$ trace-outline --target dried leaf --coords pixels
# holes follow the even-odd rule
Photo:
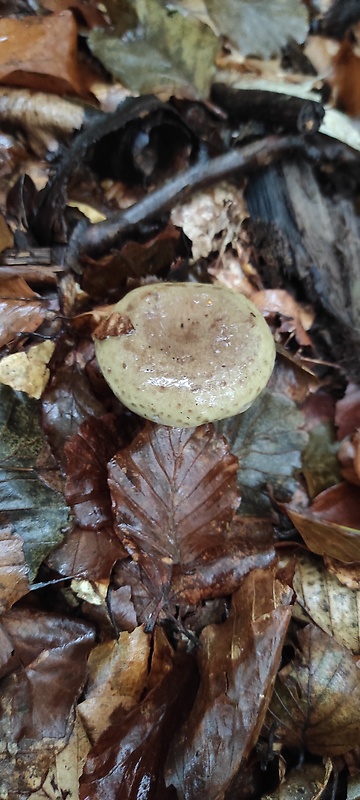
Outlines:
[[[312,346],[312,342],[307,332],[311,327],[314,321],[314,311],[308,307],[306,308],[295,301],[290,293],[282,289],[268,289],[252,293],[251,299],[264,316],[271,314],[280,314],[283,320],[278,332],[293,334],[298,342],[301,346]]]
[[[300,43],[305,40],[308,30],[308,20],[306,6],[296,0],[241,0],[205,0],[208,13],[216,25],[220,33],[228,37],[244,56],[248,55],[266,58],[280,54],[281,49],[291,38]]]
[[[294,660],[281,670],[277,679],[269,711],[267,724],[269,728],[275,723],[274,730],[275,740],[302,751],[306,749],[313,754],[333,756],[340,755],[350,750],[359,741],[360,731],[360,671],[348,650],[314,625],[309,625],[298,634],[300,649]]]
[[[305,541],[310,550],[320,555],[326,555],[344,562],[360,561],[360,514],[358,488],[346,483],[341,483],[326,490],[316,497],[309,509],[298,509],[289,505],[284,506],[286,512]]]
[[[63,800],[78,800],[79,796],[79,779],[88,753],[91,745],[86,735],[85,731],[77,714],[75,721],[74,728],[68,742],[65,747],[61,752],[56,754],[54,761],[49,770],[41,789],[29,795],[28,800],[58,800],[58,798]]]
[[[243,760],[248,756],[258,737],[266,712],[280,659],[283,642],[292,610],[282,605],[279,597],[280,585],[276,585],[272,571],[253,570],[244,580],[240,589],[233,595],[230,617],[224,624],[205,627],[200,639],[202,645],[198,657],[201,680],[199,691],[189,718],[176,737],[168,758],[166,780],[176,787],[180,800],[213,800],[223,797]]]
[[[307,442],[307,435],[303,429],[303,417],[291,400],[278,394],[265,390],[246,412],[218,423],[215,428],[222,432],[228,440],[232,451],[239,459],[238,483],[242,494],[240,513],[259,516],[269,513],[269,501],[266,490],[267,486],[271,486],[276,495],[290,495],[294,492],[296,485],[293,475],[296,469],[301,469],[301,453]]]
[[[299,766],[287,773],[277,790],[270,794],[266,794],[262,796],[261,800],[295,800],[299,797],[303,800],[321,800],[328,785],[333,771],[333,765],[332,760],[328,758],[325,764],[315,764],[309,763]]]
[[[297,595],[297,601],[314,623],[340,643],[358,655],[360,652],[360,592],[341,584],[337,577],[326,569],[322,560],[306,553],[301,553],[297,555],[293,587]]]
[[[142,93],[164,89],[168,91],[194,94],[200,96],[208,96],[213,71],[215,54],[219,48],[218,39],[210,28],[199,20],[190,17],[179,7],[170,9],[158,0],[146,0],[135,4],[139,25],[130,35],[127,31],[123,38],[115,37],[98,30],[92,32],[89,37],[89,45],[92,51],[113,76],[117,78],[132,91]]]
[[[341,475],[337,455],[339,446],[336,440],[334,427],[330,421],[318,424],[309,430],[309,440],[303,454],[302,470],[305,477],[310,498],[313,498],[322,491],[337,483],[341,480]]]
[[[112,292],[119,296],[119,288],[126,284],[127,279],[159,274],[165,269],[169,269],[178,256],[186,254],[181,234],[173,225],[169,225],[155,237],[144,243],[129,241],[118,251],[105,256],[101,261],[93,261],[89,258],[84,261],[82,280],[82,288],[90,295],[102,299],[104,295],[109,296]]]
[[[230,244],[234,245],[238,239],[240,225],[248,215],[242,191],[234,185],[223,183],[203,192],[198,192],[186,202],[172,208],[171,219],[174,224],[180,226],[192,242],[192,259],[195,263],[201,257],[208,258],[209,254],[219,250],[219,242],[221,242],[221,249],[225,250],[226,246]],[[219,277],[222,278],[224,270],[222,263]]]
[[[240,499],[235,488],[237,461],[230,453],[223,438],[215,434],[212,426],[206,425],[193,429],[172,428],[149,424],[127,449],[119,452],[109,464],[109,482],[119,535],[126,550],[139,564],[162,597],[159,611],[169,595],[172,574],[176,566],[196,588],[197,582],[196,569],[201,570],[211,558],[211,551],[217,548],[222,555],[226,549],[226,531]]]
[[[8,387],[0,386],[0,512],[2,523],[8,525],[12,534],[21,538],[23,545],[30,578],[34,577],[40,564],[44,558],[63,538],[63,529],[68,522],[68,510],[63,497],[40,480],[35,470],[37,457],[45,445],[44,435],[40,426],[39,406],[37,402],[14,392]]]
[[[64,11],[58,14],[25,17],[21,19],[4,18],[0,19],[0,35],[2,43],[0,62],[0,80],[3,84],[22,86],[42,91],[62,94],[71,93],[84,93],[77,57],[77,27],[71,11]]]
[[[94,633],[89,625],[60,616],[22,609],[9,611],[2,619],[2,624],[12,640],[19,665],[17,669],[1,681],[0,766],[3,793],[8,793],[9,798],[21,797],[40,787],[55,754],[64,748],[69,738],[73,725],[73,706],[85,682],[87,656],[94,640]]]
[[[48,340],[31,347],[27,352],[21,352],[12,354],[4,358],[0,362],[0,383],[11,387],[16,391],[24,392],[31,398],[39,399],[47,385],[50,376],[50,372],[47,366],[53,354],[55,348],[55,344]]]

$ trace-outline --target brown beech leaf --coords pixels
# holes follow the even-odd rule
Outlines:
[[[267,728],[271,728],[276,740],[302,751],[306,749],[314,754],[332,756],[341,755],[352,749],[355,743],[359,742],[360,732],[360,670],[354,661],[351,652],[341,645],[315,625],[309,625],[298,633],[300,649],[293,660],[281,670],[277,679],[267,718]]]
[[[161,618],[175,615],[178,607],[181,617],[187,614],[189,605],[195,605],[208,599],[232,594],[239,586],[242,578],[252,569],[259,567],[266,567],[273,562],[275,556],[272,527],[268,520],[236,516],[225,535],[222,545],[209,548],[201,562],[188,565],[186,571],[176,564],[172,572],[171,583],[167,598],[166,607],[162,612],[163,598],[163,587],[161,582],[154,580],[154,572],[147,569],[142,570],[134,561],[124,560],[116,565],[112,580],[115,587],[129,588],[139,624],[143,623],[147,628],[152,626],[157,613]],[[109,591],[109,604],[114,616],[114,591]]]
[[[310,507],[305,509],[298,509],[289,505],[284,505],[284,509],[303,538],[310,550],[320,555],[326,555],[344,562],[360,561],[360,515],[359,488],[345,482],[334,486],[322,492],[315,499]]]
[[[0,59],[0,82],[9,85],[22,86],[42,91],[58,93],[84,93],[77,57],[77,28],[75,20],[71,12],[66,10],[58,14],[39,16],[27,16],[22,19],[4,18],[0,19],[0,35],[2,43]]]
[[[77,524],[82,528],[98,530],[112,523],[111,499],[107,479],[107,464],[119,449],[124,446],[124,439],[121,435],[115,414],[107,414],[100,418],[92,417],[85,420],[79,427],[78,432],[71,437],[65,444],[64,449],[66,464],[65,496],[72,510]]]
[[[83,368],[78,364],[58,367],[50,384],[42,397],[42,405],[43,425],[47,434],[53,452],[60,462],[64,463],[64,443],[72,435],[76,433],[81,423],[91,415],[99,417],[105,413],[105,409],[103,405],[95,396]]]
[[[188,576],[196,569],[201,570],[211,559],[211,551],[217,548],[220,556],[227,548],[226,532],[239,502],[239,496],[235,486],[236,481],[237,459],[231,454],[223,437],[216,435],[212,426],[206,425],[193,429],[181,429],[149,424],[136,438],[129,447],[118,453],[109,465],[109,482],[119,535],[126,550],[137,562],[161,594],[165,606],[170,587],[172,574],[176,568]],[[194,573],[194,587],[197,580]]]
[[[289,594],[275,578],[272,570],[253,570],[243,581],[240,589],[233,595],[230,616],[224,624],[207,626],[201,634],[198,658],[200,673],[200,686],[194,706],[184,726],[176,736],[168,757],[166,779],[168,785],[173,784],[178,792],[179,800],[221,800],[243,761],[256,743],[267,709],[280,660],[283,642],[291,614],[290,608],[281,604],[289,602]]]
[[[30,288],[24,279],[20,277],[15,277],[10,279],[0,279],[0,347],[10,343],[16,338],[17,334],[31,333],[36,330],[45,318],[47,309],[42,299],[34,292]]]
[[[10,798],[25,796],[40,787],[55,754],[64,748],[72,730],[74,704],[85,683],[87,657],[94,640],[94,632],[88,624],[69,619],[63,616],[24,609],[11,609],[1,620],[3,628],[11,640],[16,660],[13,671],[1,680],[0,763],[0,772],[2,780],[2,790]]]
[[[0,613],[4,612],[29,591],[30,587],[29,582],[29,569],[26,563],[23,548],[23,542],[20,536],[12,532],[10,528],[6,526],[0,526]]]
[[[194,680],[194,664],[191,658],[180,655],[174,659],[173,668],[166,671],[162,679],[128,715],[118,723],[114,721],[104,732],[90,752],[80,782],[80,800],[146,800],[171,800],[174,796],[172,789],[166,790],[162,773],[169,745],[174,732],[191,706],[196,688]]]
[[[113,566],[117,560],[126,558],[126,553],[113,530],[113,526],[109,525],[98,530],[87,530],[77,527],[67,534],[62,544],[50,554],[47,560],[47,564],[61,575],[68,576],[85,577],[92,581],[108,579]]]

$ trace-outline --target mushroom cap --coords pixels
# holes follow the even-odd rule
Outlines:
[[[191,283],[159,283],[135,289],[118,302],[109,318],[99,326],[94,335],[96,355],[104,377],[119,400],[138,415],[165,425],[180,427],[192,427],[241,413],[249,407],[265,386],[272,372],[275,358],[275,346],[269,327],[256,307],[246,297],[222,286]]]

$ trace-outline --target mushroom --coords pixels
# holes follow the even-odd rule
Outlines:
[[[192,427],[241,413],[249,407],[265,386],[273,370],[275,351],[274,341],[269,328],[259,311],[246,297],[222,286],[191,283],[158,283],[133,290],[117,303],[110,317],[101,323],[94,333],[96,355],[104,377],[119,400],[138,415],[165,425],[179,427]]]

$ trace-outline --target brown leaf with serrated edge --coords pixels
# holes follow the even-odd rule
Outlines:
[[[201,647],[198,654],[200,686],[194,706],[187,721],[177,735],[169,753],[165,780],[177,788],[179,800],[214,800],[222,797],[236,775],[238,768],[256,743],[267,709],[280,660],[283,642],[291,614],[290,608],[281,604],[289,602],[289,593],[274,577],[274,570],[253,570],[243,581],[240,589],[233,596],[229,619],[221,625],[211,625],[204,629],[200,637]]]
[[[9,85],[22,86],[42,91],[58,93],[84,93],[77,55],[77,28],[75,20],[71,12],[66,10],[58,14],[28,17],[22,19],[4,18],[0,19],[0,35],[2,42],[0,61],[0,82]]]
[[[303,509],[284,504],[284,509],[303,538],[310,550],[320,555],[325,555],[346,562],[360,561],[360,517],[359,488],[345,482],[334,486],[320,493],[315,499],[310,507]]]
[[[352,653],[314,625],[309,625],[297,634],[300,648],[295,657],[278,675],[267,719],[267,728],[272,730],[275,740],[302,751],[306,749],[314,754],[332,756],[341,755],[352,749],[359,740],[360,734],[360,669],[354,662]]]
[[[187,607],[209,599],[232,594],[239,586],[242,578],[252,569],[259,567],[266,567],[273,562],[275,556],[272,527],[268,520],[236,516],[225,534],[222,545],[208,550],[201,562],[188,565],[184,572],[179,564],[174,567],[165,609],[162,611],[162,596],[163,588],[161,583],[152,580],[153,575],[146,570],[142,571],[138,564],[127,559],[116,565],[112,580],[113,589],[109,591],[109,605],[114,616],[115,613],[115,592],[126,587],[130,590],[137,617],[137,622],[151,627],[156,613],[161,617],[175,614],[178,606],[180,617],[187,613]]]
[[[146,696],[144,700],[119,723],[114,722],[107,729],[90,752],[80,782],[80,800],[115,800],[137,798],[144,800],[169,800],[174,796],[172,789],[166,790],[163,777],[163,767],[171,738],[178,724],[182,722],[191,705],[196,687],[193,659],[178,654],[174,659],[173,668],[166,671],[162,678]]]
[[[17,659],[16,669],[1,680],[1,700],[0,739],[7,741],[8,749],[0,755],[1,765],[2,789],[11,797],[25,796],[41,786],[54,755],[64,748],[72,730],[74,704],[85,683],[87,658],[94,640],[93,628],[86,623],[69,619],[65,616],[24,609],[13,609],[1,618],[2,625],[10,639]]]
[[[29,591],[29,570],[25,560],[23,548],[23,541],[16,533],[12,533],[10,528],[2,525],[0,528],[0,614],[9,608]]]
[[[212,426],[206,425],[191,430],[148,424],[129,447],[118,453],[109,465],[109,482],[119,535],[126,550],[137,562],[147,577],[162,594],[161,605],[166,605],[173,572],[177,567],[186,577],[193,573],[193,587],[197,585],[196,569],[200,570],[211,560],[211,553],[216,547],[222,555],[227,547],[226,532],[240,500],[236,486],[237,459],[231,454],[223,437],[216,435]]]
[[[46,306],[42,299],[34,292],[30,288],[24,279],[20,277],[16,277],[9,279],[0,279],[0,347],[10,343],[15,339],[18,334],[30,333],[36,330],[44,320],[47,312]]]
[[[66,467],[65,497],[72,509],[77,525],[83,528],[99,530],[112,524],[111,499],[107,479],[107,464],[115,454],[125,443],[125,438],[121,433],[115,415],[108,414],[99,418],[91,417],[85,420],[79,427],[78,432],[65,442],[64,451]]]

